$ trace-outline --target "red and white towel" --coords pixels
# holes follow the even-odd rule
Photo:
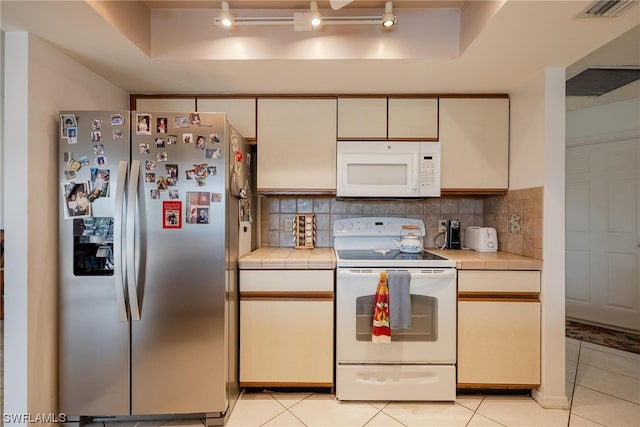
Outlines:
[[[373,323],[372,330],[372,343],[391,343],[391,334],[389,310],[389,291],[387,283],[387,272],[381,272],[375,296],[375,302]]]

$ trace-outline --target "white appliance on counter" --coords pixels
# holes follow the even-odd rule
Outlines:
[[[439,141],[337,141],[337,197],[391,197],[398,198],[421,197],[440,197],[440,187],[441,149]]]
[[[455,262],[427,251],[419,253],[403,253],[396,249],[396,243],[403,235],[403,229],[409,226],[418,226],[412,231],[421,238],[426,234],[422,220],[406,218],[366,217],[336,220],[333,228],[337,261],[336,296],[336,397],[340,400],[369,400],[454,401],[456,396],[456,275]],[[375,295],[380,273],[400,270],[411,272],[410,285],[411,326],[406,329],[391,329],[391,343],[377,344],[372,343],[372,328]]]
[[[496,230],[492,227],[488,227],[470,226],[465,229],[465,247],[480,252],[496,252],[498,249],[498,243]]]

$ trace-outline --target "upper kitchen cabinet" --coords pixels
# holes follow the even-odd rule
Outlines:
[[[197,111],[206,112],[223,112],[227,113],[229,122],[249,141],[255,141],[256,137],[256,97],[241,98],[231,97],[215,97],[209,98],[197,97]]]
[[[338,139],[347,140],[386,140],[387,134],[387,97],[372,97],[362,98],[340,97],[338,100]]]
[[[257,169],[257,181],[258,192],[264,194],[288,193],[313,194],[335,194],[336,184],[336,140],[337,118],[337,98],[258,98],[257,140],[258,150]]]
[[[156,97],[140,98],[133,96],[131,98],[131,110],[141,111],[150,111],[154,112],[167,111],[180,112],[178,111],[189,112],[196,111],[196,97],[187,97],[183,98],[179,97],[170,97],[166,98]]]
[[[494,98],[440,98],[439,112],[440,118],[439,138],[442,152],[441,165],[441,187],[444,194],[468,193],[483,194],[500,193],[508,190],[509,134],[509,101],[508,97]]]
[[[338,140],[438,140],[438,99],[431,97],[374,97],[338,97]]]
[[[430,98],[388,97],[388,139],[409,140],[438,140],[438,98]]]

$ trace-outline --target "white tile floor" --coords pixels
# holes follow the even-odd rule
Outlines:
[[[567,394],[571,399],[571,410],[543,409],[531,398],[523,396],[459,396],[455,403],[358,402],[338,402],[332,394],[257,393],[242,395],[227,423],[227,427],[334,427],[341,426],[356,427],[435,426],[488,427],[492,426],[575,427],[605,426],[612,427],[640,427],[640,355],[566,338],[567,356]]]
[[[566,362],[567,394],[571,400],[571,410],[543,409],[532,398],[517,396],[459,396],[455,403],[352,402],[338,402],[331,394],[293,393],[254,393],[242,395],[227,423],[226,427],[336,427],[340,426],[357,427],[445,426],[486,427],[498,426],[565,427],[640,427],[640,355],[566,338]],[[198,423],[193,421],[162,423],[149,421],[142,423],[112,423],[121,427],[163,425],[192,425]],[[2,382],[0,382],[0,398],[2,398]],[[0,350],[0,364],[4,354]]]

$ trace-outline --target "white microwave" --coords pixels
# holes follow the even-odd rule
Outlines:
[[[440,197],[440,187],[441,149],[439,141],[337,141],[337,197],[392,197],[397,198],[420,197]]]

